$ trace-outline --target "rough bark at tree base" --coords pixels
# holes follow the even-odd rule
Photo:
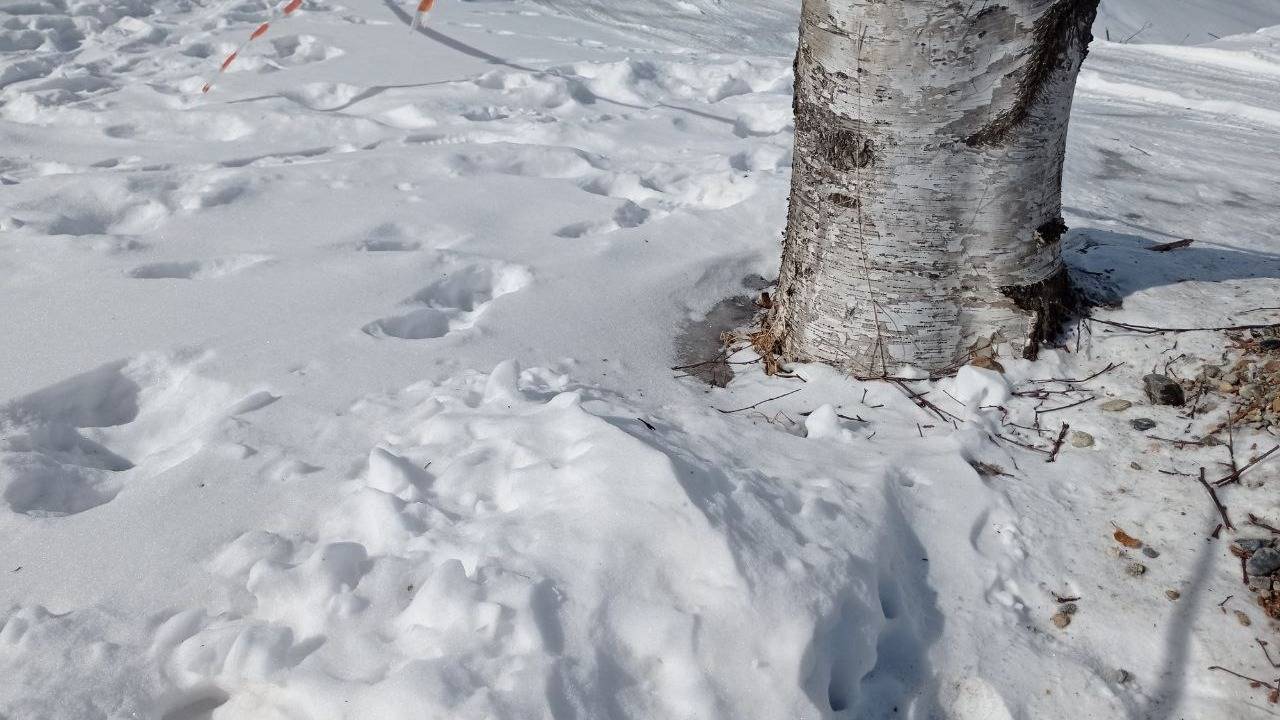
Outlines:
[[[1030,320],[1027,341],[1022,354],[1024,358],[1034,360],[1045,342],[1053,338],[1070,317],[1075,314],[1079,307],[1078,299],[1071,285],[1068,270],[1064,267],[1048,278],[1028,286],[1008,286],[1000,288],[1001,292],[1012,300],[1015,305],[1030,315]]]
[[[1083,312],[1084,302],[1076,288],[1071,284],[1068,271],[1064,268],[1051,277],[1028,286],[1008,286],[999,289],[1017,306],[1029,314],[1028,330],[1021,357],[1031,360],[1037,359],[1041,349],[1075,318]],[[753,349],[761,356],[766,374],[771,375],[781,372],[784,363],[804,359],[786,355],[780,334],[771,323],[771,313],[761,315],[761,327],[747,336]],[[972,347],[965,361],[986,354],[996,349],[993,344]],[[964,364],[958,360],[956,364],[941,369],[934,374],[949,374]],[[879,375],[859,376],[862,380],[888,376],[887,372]]]
[[[996,344],[1008,355],[1035,355],[1074,304],[1061,254],[1061,172],[1075,77],[1086,52],[1098,0],[990,0],[981,5],[943,0],[805,0],[795,67],[796,142],[788,220],[778,292],[756,345],[762,352],[788,360],[827,362],[859,376],[885,376],[906,364],[934,372],[957,368],[977,351]]]

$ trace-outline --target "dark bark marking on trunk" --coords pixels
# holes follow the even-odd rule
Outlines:
[[[874,165],[876,148],[872,140],[856,130],[848,127],[849,121],[827,108],[797,99],[795,105],[797,134],[810,135],[813,140],[813,150],[833,169],[843,173]]]
[[[855,209],[859,207],[860,202],[858,198],[842,193],[835,192],[827,195],[829,201],[837,206],[848,209]]]
[[[1030,58],[1026,63],[1012,106],[998,115],[994,120],[963,141],[972,148],[1000,145],[1010,137],[1013,130],[1026,120],[1032,108],[1061,65],[1063,57],[1076,47],[1080,47],[1081,59],[1087,54],[1088,45],[1092,39],[1090,29],[1095,18],[1099,0],[1060,0],[1034,24]]]
[[[1036,360],[1041,345],[1053,336],[1079,306],[1071,285],[1068,271],[1065,266],[1057,272],[1044,280],[1029,285],[1000,287],[1000,291],[1020,309],[1032,314],[1032,325],[1023,355],[1026,359]]]
[[[1036,229],[1034,238],[1039,247],[1043,247],[1059,243],[1062,237],[1069,228],[1061,217],[1057,217],[1050,221],[1045,223]]]

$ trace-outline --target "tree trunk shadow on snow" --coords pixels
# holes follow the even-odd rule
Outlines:
[[[1198,555],[1186,590],[1176,604],[1175,609],[1168,620],[1164,643],[1164,657],[1157,687],[1147,696],[1144,704],[1129,703],[1128,720],[1171,720],[1184,716],[1175,714],[1185,694],[1191,637],[1204,592],[1213,568],[1215,542],[1206,540]]]
[[[864,548],[849,548],[843,574],[848,584],[832,601],[817,621],[814,635],[803,655],[798,682],[823,717],[835,720],[932,720],[943,716],[938,700],[938,682],[928,654],[941,635],[944,620],[928,579],[928,555],[898,499],[894,477],[884,479],[885,515],[877,545],[867,558],[854,554]],[[602,419],[667,456],[688,499],[724,535],[739,572],[749,588],[754,583],[750,550],[758,546],[762,524],[770,524],[803,544],[809,540],[795,525],[795,508],[788,509],[788,498],[769,488],[774,480],[753,467],[731,467],[691,452],[692,443],[670,443],[665,435],[680,431],[655,421],[656,429],[650,431],[631,418],[602,415]]]
[[[858,595],[859,588],[852,586],[813,637],[802,664],[807,674],[799,679],[816,706],[831,718],[930,720],[945,716],[938,701],[938,681],[928,654],[941,635],[944,621],[928,578],[927,552],[902,507],[892,478],[886,478],[884,490],[886,500],[882,531],[871,562],[851,556],[848,577],[863,579],[879,602],[869,607]]]
[[[1126,297],[1141,291],[1186,282],[1221,282],[1235,280],[1280,279],[1280,255],[1264,252],[1243,250],[1194,243],[1188,247],[1162,252],[1148,250],[1152,246],[1165,242],[1167,238],[1155,240],[1143,236],[1093,228],[1081,228],[1069,232],[1063,241],[1063,256],[1071,271],[1073,283],[1095,302],[1103,304],[1118,304]]]

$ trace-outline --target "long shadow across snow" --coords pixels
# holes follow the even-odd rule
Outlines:
[[[670,109],[736,127],[736,120],[694,109],[662,102],[657,103],[653,106],[638,105],[600,96],[586,87],[581,78],[560,72],[554,69],[538,69],[516,63],[483,50],[456,39],[427,26],[420,25],[415,28],[419,33],[449,48],[474,58],[522,72],[526,72],[536,75],[549,75],[566,81],[569,85],[570,94],[576,101],[588,105],[598,100],[610,104],[636,110]],[[395,16],[407,25],[413,26],[413,17],[393,0],[383,0],[384,5],[388,7]]]
[[[1142,236],[1092,228],[1084,228],[1070,231],[1063,242],[1063,258],[1075,275],[1083,275],[1081,284],[1094,291],[1103,300],[1117,302],[1138,291],[1185,282],[1221,282],[1233,280],[1280,279],[1280,255],[1265,252],[1241,250],[1199,243],[1175,250],[1160,252],[1150,250],[1157,242]]]

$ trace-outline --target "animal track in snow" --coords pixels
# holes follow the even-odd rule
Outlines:
[[[558,237],[569,238],[576,238],[609,233],[622,229],[639,227],[655,218],[667,214],[663,211],[655,211],[647,209],[631,201],[627,200],[617,208],[610,219],[605,221],[585,221],[568,225],[554,232]]]
[[[270,260],[270,256],[246,254],[224,258],[204,260],[156,262],[139,266],[129,271],[128,276],[137,279],[210,279],[235,274],[248,268]]]
[[[440,243],[433,242],[434,238],[445,234],[438,230],[433,230],[423,233],[417,231],[399,223],[387,222],[375,227],[356,243],[356,249],[365,252],[410,252],[420,250],[429,245],[434,248],[447,246],[447,241]]]
[[[491,261],[478,261],[452,268],[439,279],[420,290],[404,302],[412,308],[403,313],[375,320],[364,327],[364,332],[375,337],[392,337],[412,340],[438,338],[456,331],[472,327],[494,299],[517,291],[528,285],[531,280],[530,272],[523,267]]]

